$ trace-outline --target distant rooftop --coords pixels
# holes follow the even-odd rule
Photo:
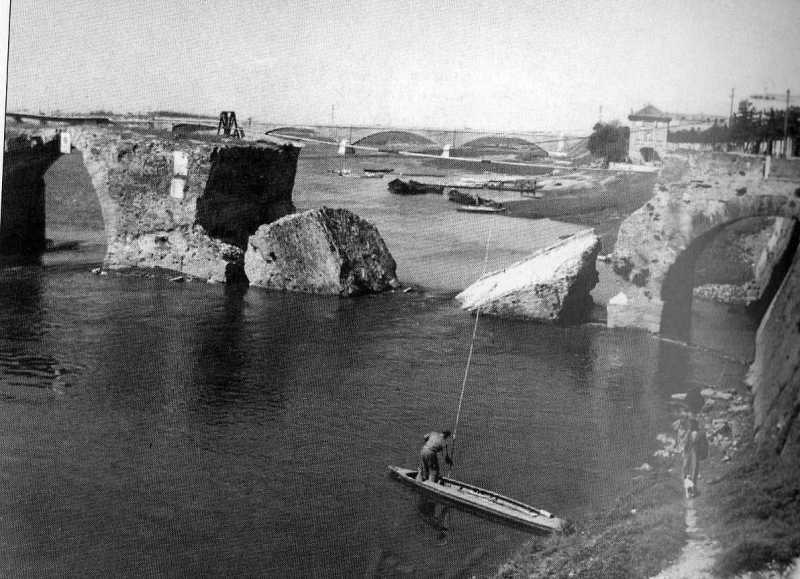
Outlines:
[[[627,119],[634,121],[655,121],[670,122],[671,117],[656,107],[651,104],[648,104],[638,111],[629,115]]]

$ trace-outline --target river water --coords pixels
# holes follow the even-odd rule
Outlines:
[[[238,290],[195,282],[178,284],[157,278],[90,274],[103,256],[102,245],[82,244],[77,250],[44,256],[43,264],[0,269],[0,474],[3,482],[0,573],[5,576],[286,576],[309,577],[403,576],[434,577],[488,574],[531,535],[453,508],[434,520],[414,492],[387,476],[386,465],[414,466],[424,432],[453,426],[474,320],[453,302],[454,287],[479,273],[487,226],[476,220],[474,239],[461,229],[443,200],[391,200],[381,180],[349,182],[320,170],[321,163],[302,161],[295,196],[298,207],[349,206],[377,223],[399,263],[400,278],[418,291],[350,299]],[[669,429],[669,395],[696,384],[740,385],[744,367],[729,358],[751,356],[753,330],[740,314],[706,304],[696,310],[698,340],[728,355],[666,343],[644,332],[606,329],[598,325],[561,328],[481,316],[456,443],[454,476],[574,519],[610,505],[629,486],[635,467],[650,459],[657,433]],[[523,253],[497,223],[490,263]]]

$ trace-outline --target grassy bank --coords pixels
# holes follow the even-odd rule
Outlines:
[[[800,466],[794,457],[781,458],[758,451],[752,441],[751,414],[730,410],[731,405],[717,400],[703,414],[707,433],[712,431],[711,425],[720,421],[735,422],[738,439],[712,433],[712,454],[701,466],[700,496],[692,501],[699,525],[716,547],[705,556],[712,558],[714,576],[771,579],[794,577],[790,569],[800,555]],[[497,572],[496,579],[523,577],[536,578],[653,577],[677,559],[687,539],[684,514],[685,507],[676,460],[669,469],[669,463],[638,478],[633,489],[610,510],[577,523],[573,533],[530,542]]]
[[[576,523],[571,533],[552,537],[528,543],[508,562],[502,566],[495,579],[506,579],[519,577],[538,578],[628,578],[648,577],[657,573],[678,555],[686,540],[684,503],[679,478],[666,466],[635,476],[632,490],[617,501],[613,508],[596,514]]]
[[[709,521],[713,521],[708,530],[721,547],[714,569],[722,578],[755,571],[767,572],[788,567],[800,554],[800,465],[794,457],[784,459],[760,453],[750,444],[721,475],[718,483],[709,486],[707,511],[700,514]]]

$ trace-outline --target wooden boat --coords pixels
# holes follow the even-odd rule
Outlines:
[[[455,209],[460,212],[481,213],[488,213],[490,214],[507,212],[507,208],[501,205],[460,205]]]
[[[433,494],[439,498],[465,506],[476,511],[526,528],[547,532],[560,532],[564,530],[566,523],[563,519],[558,518],[547,511],[536,508],[506,496],[447,477],[441,478],[444,484],[417,480],[417,470],[394,466],[388,466],[390,473],[404,483]]]
[[[457,211],[480,213],[500,213],[505,212],[507,208],[498,202],[468,193],[464,193],[456,189],[452,189],[448,194],[448,200],[458,204]]]
[[[405,182],[400,179],[394,179],[388,183],[388,188],[393,194],[406,195],[435,194],[442,195],[445,186],[441,185],[425,184],[412,180]]]

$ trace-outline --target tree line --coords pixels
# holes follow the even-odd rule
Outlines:
[[[746,100],[740,102],[736,113],[731,118],[730,124],[717,123],[702,131],[696,129],[670,132],[667,141],[677,143],[696,143],[724,145],[726,149],[741,150],[747,152],[773,154],[776,144],[784,141],[784,124],[787,119],[786,133],[792,140],[792,153],[795,157],[800,149],[800,107],[790,107],[788,111],[772,109],[765,111],[756,111],[751,102]]]

